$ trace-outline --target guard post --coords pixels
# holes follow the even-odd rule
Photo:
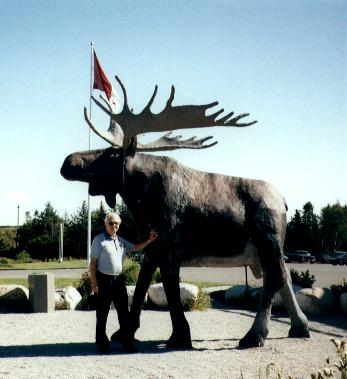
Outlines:
[[[55,279],[54,274],[46,272],[42,273],[34,273],[28,276],[29,290],[29,299],[31,306],[33,312],[37,313],[41,312],[46,313],[54,311],[55,305],[54,293],[55,289]]]

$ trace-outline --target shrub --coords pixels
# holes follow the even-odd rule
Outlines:
[[[303,271],[300,272],[292,268],[291,267],[290,271],[292,283],[299,286],[303,288],[312,288],[313,285],[316,280],[314,275],[309,273],[309,270]]]
[[[123,274],[125,278],[125,284],[128,285],[135,285],[138,277],[139,272],[141,267],[139,263],[132,261],[127,265],[126,265],[123,271]]]
[[[211,306],[211,301],[210,297],[207,293],[203,292],[201,287],[199,287],[198,295],[196,300],[187,299],[187,300],[183,302],[183,306],[185,311],[192,311],[196,310],[201,311],[209,309]]]
[[[347,292],[347,283],[344,279],[342,284],[335,285],[331,285],[331,287],[330,288],[335,298],[337,303],[341,302],[340,301],[340,298],[342,294]]]
[[[82,309],[88,309],[92,308],[90,302],[90,296],[92,289],[91,280],[90,276],[89,271],[83,273],[81,279],[78,280],[73,283],[73,286],[78,290],[82,297],[81,304],[82,302]]]
[[[17,254],[16,257],[17,262],[24,263],[31,263],[33,261],[30,255],[27,251],[23,250]]]
[[[340,379],[347,379],[347,339],[339,340],[331,339],[331,340],[335,346],[337,355],[338,357],[338,361],[332,364],[330,363],[330,359],[326,357],[326,366],[321,370],[319,370],[315,373],[311,374],[311,379],[338,378],[334,375],[340,372]]]
[[[1,257],[0,260],[0,266],[9,266],[10,264],[9,260],[7,258]]]
[[[123,273],[125,277],[125,284],[128,285],[135,285],[141,268],[141,264],[131,259],[127,260],[124,266]],[[156,269],[152,279],[151,284],[159,283],[162,282],[161,274],[159,269]]]
[[[152,281],[151,283],[153,284],[157,283],[161,283],[162,282],[161,273],[159,269],[156,269],[156,270],[153,276]]]
[[[347,283],[344,279],[342,284],[335,285],[331,285],[330,290],[331,288],[331,290],[337,299],[338,298],[344,293],[347,292]]]

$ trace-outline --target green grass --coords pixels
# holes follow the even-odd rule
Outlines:
[[[78,268],[88,268],[88,264],[86,260],[79,260],[75,259],[71,260],[64,260],[62,263],[57,260],[51,261],[50,262],[38,261],[27,263],[16,262],[15,260],[7,259],[9,264],[0,264],[0,270],[12,270],[21,269],[26,270],[26,269],[30,270],[35,269],[33,270],[40,269],[55,269]]]
[[[28,288],[28,279],[26,278],[2,278],[4,279],[0,279],[0,285],[9,284],[14,284],[21,285]],[[79,278],[55,278],[55,287],[57,288],[61,288],[69,285],[73,286],[74,284],[78,279]]]

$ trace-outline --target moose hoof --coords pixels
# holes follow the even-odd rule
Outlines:
[[[190,339],[180,339],[172,335],[166,343],[166,347],[168,348],[175,349],[188,350],[192,349],[192,344]]]
[[[259,334],[251,333],[247,333],[245,337],[242,338],[239,342],[239,348],[243,349],[248,348],[256,347],[260,347],[264,346],[265,340],[265,338]]]
[[[290,338],[310,338],[310,333],[308,327],[304,326],[300,327],[291,327],[289,331],[288,336]]]

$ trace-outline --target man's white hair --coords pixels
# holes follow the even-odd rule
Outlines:
[[[105,223],[109,222],[110,221],[117,222],[119,224],[121,223],[121,219],[119,215],[115,212],[111,212],[107,214],[104,221],[105,221]]]

